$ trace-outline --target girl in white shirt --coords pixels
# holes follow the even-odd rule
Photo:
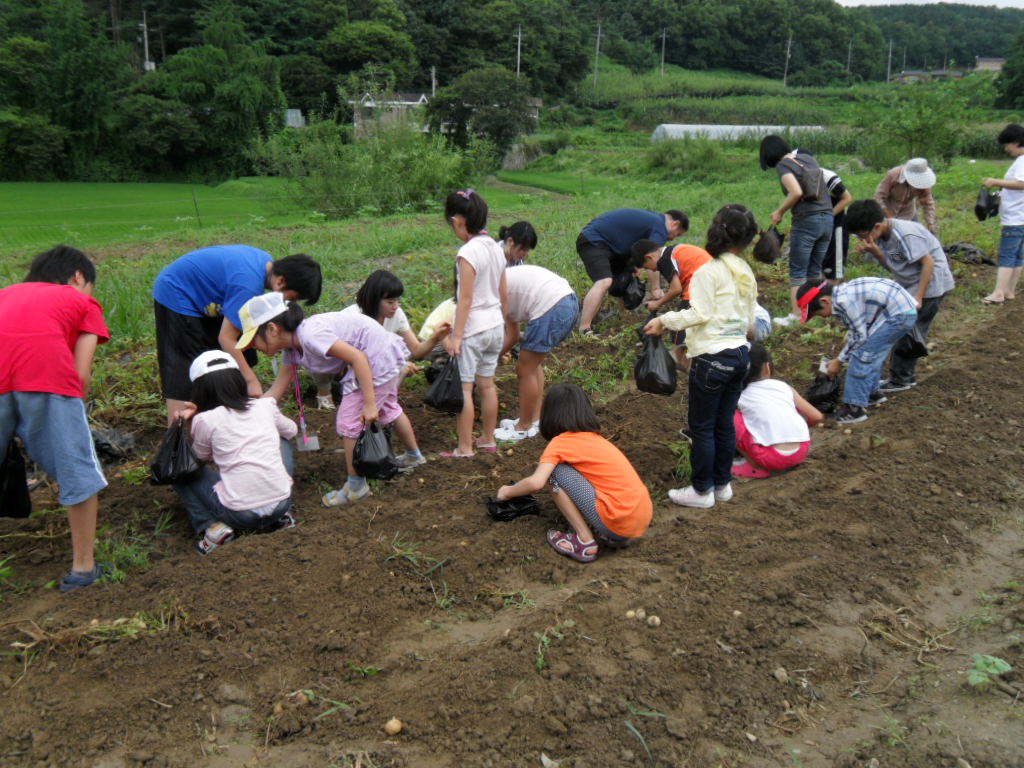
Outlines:
[[[1001,146],[1014,160],[1003,179],[987,178],[983,181],[984,186],[1002,189],[999,214],[1002,227],[998,255],[997,279],[994,290],[981,301],[987,305],[1000,305],[1015,298],[1016,287],[1024,267],[1024,126],[1017,124],[1009,124],[1000,133],[997,139]]]
[[[174,486],[189,516],[195,531],[203,536],[196,543],[197,552],[204,555],[229,541],[240,531],[270,531],[293,527],[295,523],[291,515],[292,497],[293,453],[288,440],[297,434],[297,424],[280,414],[274,398],[249,398],[245,380],[233,358],[221,350],[203,352],[193,361],[189,371],[192,401],[173,416],[191,420],[191,435],[196,456],[200,461],[213,461],[219,470],[205,466],[198,477],[190,482]]]
[[[474,448],[488,452],[497,452],[494,433],[497,422],[498,400],[494,376],[504,337],[504,323],[506,299],[505,258],[502,248],[485,232],[488,205],[474,190],[468,189],[451,193],[445,201],[445,217],[457,238],[464,243],[456,257],[457,281],[456,310],[451,334],[443,341],[447,352],[458,360],[464,398],[464,407],[457,419],[458,447],[454,450],[440,454],[446,458],[460,458],[474,456]],[[472,393],[475,382],[481,401],[481,437],[474,443],[473,439],[474,407]]]
[[[808,452],[810,444],[809,427],[820,423],[824,418],[823,414],[784,382],[771,378],[773,371],[770,354],[760,342],[753,342],[750,351],[750,370],[734,416],[737,450],[747,458],[732,467],[733,477],[762,478],[770,476],[772,472],[788,469],[802,463]]]

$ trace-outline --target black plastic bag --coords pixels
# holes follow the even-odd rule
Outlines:
[[[830,377],[822,373],[818,373],[805,394],[805,399],[816,408],[825,414],[834,412],[838,407],[840,395],[840,388],[838,377]]]
[[[394,477],[400,470],[392,449],[389,436],[386,430],[381,427],[378,422],[374,422],[368,428],[364,428],[356,442],[353,454],[353,465],[357,475],[371,479],[388,480]]]
[[[0,516],[16,518],[24,518],[29,516],[31,512],[31,501],[27,484],[26,466],[21,451],[16,442],[12,439],[8,444],[3,462],[0,466]]]
[[[998,189],[983,186],[980,190],[975,203],[974,212],[979,221],[983,221],[989,218],[993,218],[998,215],[999,211],[1001,194]]]
[[[524,515],[539,515],[540,510],[538,501],[531,495],[525,495],[503,501],[499,501],[491,497],[487,498],[486,505],[488,513],[493,520],[501,522],[508,522]]]
[[[451,414],[459,413],[463,410],[464,401],[457,356],[452,356],[428,389],[424,397],[424,403],[436,409]]]
[[[893,353],[904,358],[921,358],[929,355],[925,338],[916,324],[911,330],[897,341],[893,348]]]
[[[630,310],[634,310],[642,304],[645,296],[645,288],[644,284],[639,278],[634,275],[627,286],[622,299],[625,309]]]
[[[611,286],[609,287],[608,294],[614,298],[623,298],[630,284],[635,278],[634,269],[628,266],[613,275]]]
[[[759,235],[759,238],[753,249],[753,256],[756,261],[766,264],[774,264],[781,256],[781,249],[785,238],[784,234],[779,232],[776,226],[772,225],[768,230],[762,230]]]
[[[660,336],[654,335],[646,335],[641,328],[640,333],[642,345],[642,349],[634,367],[634,373],[637,387],[640,391],[654,394],[671,395],[675,392],[677,384],[677,373],[675,361],[667,349],[662,345]]]
[[[151,477],[151,484],[157,485],[185,483],[194,478],[202,468],[196,456],[187,435],[183,418],[178,418],[167,430],[158,448],[150,465]]]

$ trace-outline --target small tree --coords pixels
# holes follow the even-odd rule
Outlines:
[[[471,70],[460,77],[450,86],[439,91],[427,106],[427,117],[432,131],[446,133],[453,144],[464,148],[468,146],[472,137],[486,138],[500,151],[506,150],[518,136],[533,129],[534,122],[530,112],[524,87],[511,71],[501,67]]]
[[[1024,30],[1016,39],[997,80],[998,98],[998,106],[1008,109],[1019,109],[1024,108]]]

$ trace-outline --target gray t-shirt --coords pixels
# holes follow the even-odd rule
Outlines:
[[[796,178],[798,182],[807,171],[816,171],[821,167],[813,155],[797,148],[795,160],[789,155],[783,157],[776,166],[776,171],[780,179],[787,173],[792,173]],[[826,185],[822,183],[822,192],[817,200],[800,200],[791,209],[792,219],[796,221],[812,214],[832,212],[832,205]],[[788,194],[788,190],[783,186],[784,193]]]
[[[919,261],[926,255],[931,255],[934,261],[934,269],[923,298],[933,298],[943,296],[954,288],[955,282],[945,254],[940,242],[926,227],[916,222],[897,219],[887,219],[892,228],[889,237],[884,239],[880,238],[877,242],[885,257],[885,266],[892,273],[894,280],[915,296],[918,288],[922,266]]]

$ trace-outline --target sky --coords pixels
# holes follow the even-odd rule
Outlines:
[[[847,6],[882,5],[921,5],[938,4],[931,0],[903,0],[897,3],[890,0],[836,0],[840,5]],[[960,4],[986,6],[995,6],[1003,8],[1011,8],[1024,9],[1024,0],[955,0],[955,4]]]

